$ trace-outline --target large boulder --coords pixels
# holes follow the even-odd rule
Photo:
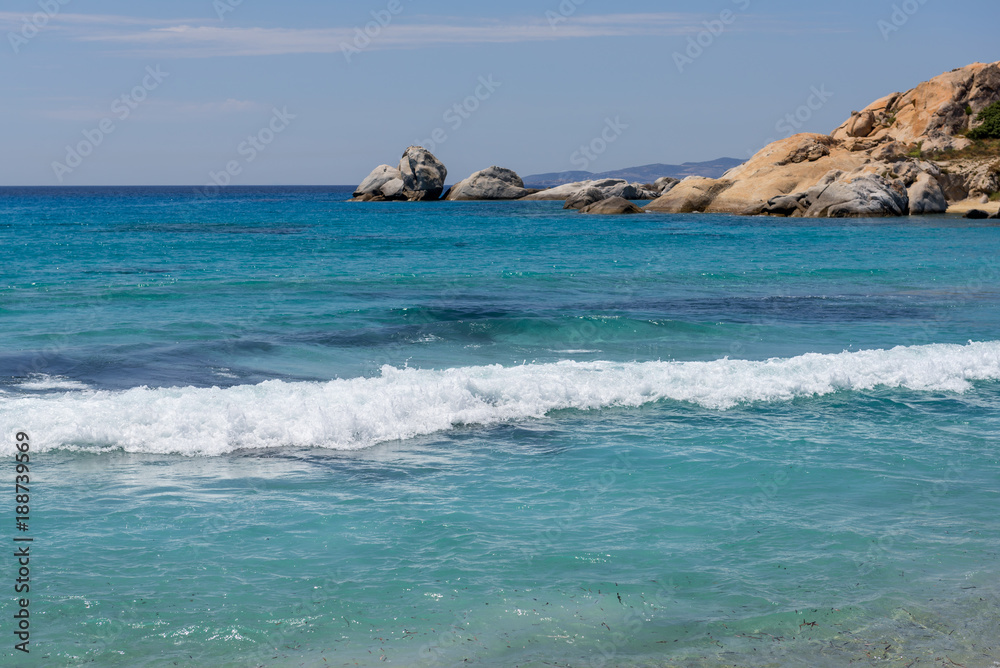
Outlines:
[[[581,213],[585,214],[604,215],[638,214],[643,213],[643,209],[640,208],[633,203],[621,197],[610,197],[587,206],[581,209]]]
[[[380,187],[380,191],[381,195],[388,200],[402,200],[406,199],[404,192],[404,181],[400,178],[389,181]]]
[[[774,198],[768,202],[763,212],[770,215],[817,218],[868,217],[902,216],[908,214],[909,202],[904,184],[899,180],[890,181],[881,176],[870,174],[846,178],[842,172],[834,171],[829,174],[815,186],[803,192]]]
[[[354,193],[354,198],[360,198],[367,196],[381,195],[382,187],[389,181],[402,179],[399,170],[389,165],[383,164],[376,168],[363,180]]]
[[[937,178],[927,172],[922,172],[907,190],[909,202],[909,214],[914,215],[946,213],[948,207],[948,203],[944,192]]]
[[[447,176],[447,169],[433,154],[422,147],[410,146],[404,153],[400,162],[399,170],[403,183],[403,196],[410,201],[417,201],[438,200],[443,192],[445,180]]]
[[[664,195],[645,206],[645,211],[664,213],[688,213],[705,211],[717,196],[733,185],[732,181],[693,176],[688,177],[677,184]]]
[[[529,191],[525,189],[523,181],[513,170],[494,166],[475,173],[468,178],[454,185],[446,195],[444,199],[455,201],[486,200],[510,200],[519,199],[527,195]]]
[[[599,189],[593,187],[589,187],[578,191],[569,196],[564,204],[564,209],[581,209],[608,198],[605,193]]]

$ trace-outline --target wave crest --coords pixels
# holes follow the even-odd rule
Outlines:
[[[233,450],[290,446],[347,450],[439,432],[463,425],[486,425],[540,417],[559,409],[591,410],[619,406],[634,407],[667,399],[722,410],[748,403],[789,401],[797,398],[886,387],[925,391],[967,392],[973,381],[1000,380],[1000,341],[964,345],[935,345],[831,354],[808,354],[794,358],[763,361],[720,360],[708,362],[567,362],[510,367],[492,366],[428,370],[384,368],[380,377],[314,382],[267,381],[258,385],[226,388],[138,388],[118,392],[86,390],[39,396],[0,396],[0,425],[30,432],[34,450],[60,448],[220,456]],[[3,454],[14,452],[10,437],[0,447]]]

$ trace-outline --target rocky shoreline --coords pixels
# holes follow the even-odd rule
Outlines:
[[[584,213],[719,213],[792,217],[891,217],[962,212],[972,217],[997,217],[1000,204],[989,201],[1000,189],[1000,160],[994,157],[933,161],[923,155],[959,151],[973,144],[964,134],[977,126],[977,114],[1000,101],[1000,63],[975,64],[943,74],[904,93],[895,93],[876,101],[851,117],[829,135],[799,134],[771,143],[747,161],[716,179],[691,176],[680,181],[664,177],[653,183],[631,183],[621,178],[581,181],[542,190],[530,190],[513,170],[495,166],[476,172],[444,192],[447,169],[431,152],[413,145],[405,151],[398,167],[379,165],[356,190],[352,201],[436,201],[519,200],[558,200]],[[650,200],[643,210],[630,201]]]

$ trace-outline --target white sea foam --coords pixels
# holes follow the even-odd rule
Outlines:
[[[294,446],[352,449],[444,431],[460,425],[484,425],[542,417],[557,409],[591,410],[617,406],[636,406],[664,400],[688,402],[720,411],[745,403],[777,402],[844,391],[864,391],[882,386],[920,391],[965,392],[973,381],[1000,381],[1000,341],[964,345],[937,345],[825,355],[817,354],[759,362],[745,361],[613,363],[609,362],[567,362],[509,367],[493,366],[430,370],[383,368],[381,377],[315,382],[268,381],[257,385],[220,388],[135,389],[115,392],[90,390],[35,396],[0,396],[0,423],[5,433],[19,428],[31,433],[33,448],[121,449],[138,452],[220,455],[237,449]],[[0,443],[0,454],[12,449],[10,437]]]
[[[45,374],[32,374],[29,379],[22,382],[17,386],[24,390],[45,391],[56,390],[84,390],[89,388],[86,384],[66,378],[62,376],[52,376]]]

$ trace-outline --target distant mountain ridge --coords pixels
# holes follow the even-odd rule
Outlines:
[[[690,176],[702,176],[710,178],[719,178],[727,171],[743,163],[745,161],[731,158],[721,158],[713,161],[694,163],[690,162],[679,165],[653,164],[600,173],[593,173],[585,171],[569,171],[530,175],[522,178],[526,187],[545,188],[581,181],[612,178],[625,179],[631,182],[650,183],[661,177],[670,177],[681,179]]]

